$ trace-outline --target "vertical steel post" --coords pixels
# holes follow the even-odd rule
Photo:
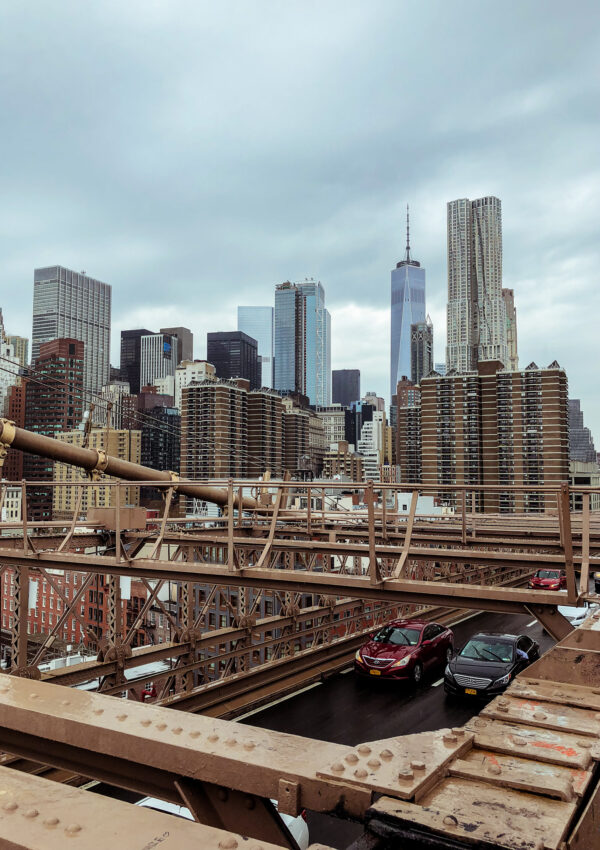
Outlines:
[[[562,540],[563,546],[567,584],[567,597],[569,604],[575,604],[577,600],[577,590],[573,556],[573,548],[570,507],[570,494],[568,482],[561,485],[559,500],[559,513],[561,517]]]
[[[371,584],[379,584],[379,579],[376,553],[375,536],[374,497],[374,492],[373,481],[369,479],[365,493],[365,497],[367,501],[368,529],[369,547],[369,575]]]
[[[589,570],[590,564],[589,560],[590,552],[590,492],[583,493],[582,516],[581,545],[582,557],[580,579],[580,593],[589,593]]]
[[[24,565],[18,565],[15,570],[13,626],[11,636],[11,669],[24,668],[28,666],[27,650],[28,646],[28,620],[29,598],[29,568]]]

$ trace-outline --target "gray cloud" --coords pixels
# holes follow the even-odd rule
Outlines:
[[[118,330],[131,324],[189,323],[198,337],[197,354],[203,354],[205,331],[234,326],[237,303],[270,303],[275,283],[312,274],[323,281],[333,318],[335,367],[363,367],[363,387],[386,394],[389,352],[386,336],[390,270],[403,253],[404,204],[411,202],[413,254],[428,268],[428,305],[436,326],[436,359],[444,359],[446,297],[445,204],[450,198],[497,194],[504,203],[504,282],[516,290],[521,363],[560,361],[568,371],[572,395],[581,397],[586,418],[600,442],[600,400],[597,388],[599,286],[600,165],[598,159],[600,31],[597,3],[581,1],[568,10],[555,0],[513,3],[447,2],[199,2],[134,0],[88,4],[33,2],[5,5],[0,12],[0,108],[4,123],[0,142],[3,200],[0,206],[0,299],[10,331],[30,335],[32,267],[57,262],[91,273],[113,285],[116,362]]]

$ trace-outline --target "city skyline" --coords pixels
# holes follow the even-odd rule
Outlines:
[[[364,387],[389,396],[389,352],[380,340],[389,338],[389,269],[396,259],[406,201],[410,203],[420,258],[428,272],[428,310],[433,320],[438,361],[445,346],[446,269],[445,204],[453,198],[495,195],[503,202],[504,286],[515,289],[519,314],[520,363],[559,361],[568,373],[571,393],[580,399],[595,438],[600,434],[600,399],[589,392],[589,365],[598,353],[592,323],[581,323],[580,304],[593,314],[598,308],[596,223],[598,219],[597,125],[587,106],[597,98],[599,53],[595,9],[567,18],[550,2],[542,19],[535,4],[523,4],[516,10],[436,6],[436,12],[378,4],[353,6],[342,23],[334,10],[316,10],[310,22],[292,9],[280,11],[272,23],[276,39],[260,34],[250,13],[241,12],[233,29],[222,10],[190,11],[185,34],[176,28],[176,12],[163,7],[144,18],[100,4],[92,32],[78,17],[56,9],[53,25],[69,45],[42,74],[25,57],[39,54],[40,45],[31,31],[24,42],[7,36],[23,23],[23,10],[16,7],[4,11],[3,60],[10,67],[28,66],[28,75],[0,95],[12,136],[3,142],[11,168],[4,186],[11,223],[0,275],[4,291],[23,295],[5,306],[7,332],[30,337],[31,269],[59,262],[109,283],[113,288],[113,363],[117,362],[120,329],[185,324],[197,334],[200,358],[207,330],[236,330],[236,305],[267,303],[275,282],[311,274],[325,282],[333,326],[332,368],[360,365]],[[82,59],[90,52],[110,56],[122,74],[117,98],[102,93],[99,109],[78,113],[77,130],[66,146],[62,135],[86,86],[94,85],[96,66]],[[215,49],[205,58],[213,84],[209,89],[192,47],[209,34]],[[299,41],[298,54],[282,68],[280,46],[291,26]],[[509,51],[489,61],[487,37],[492,26]],[[417,37],[399,58],[394,34],[399,23]],[[416,61],[427,65],[429,74],[407,86]],[[32,88],[44,93],[32,111],[21,110]],[[45,126],[44,146],[32,155],[30,140]],[[474,62],[480,70],[477,86],[462,84]],[[242,159],[229,142],[242,136],[246,140]],[[114,41],[115,24],[121,28],[128,47]],[[50,22],[49,12],[40,8],[40,29]],[[340,85],[316,87],[314,80],[336,80]],[[448,67],[448,43],[459,57]],[[349,338],[354,342],[351,362],[344,351]],[[148,50],[160,58],[147,68]],[[232,108],[237,88],[243,108]],[[314,42],[315,24],[324,41]],[[578,43],[578,53],[563,48]],[[194,108],[198,97],[207,109]],[[566,58],[557,68],[556,53]],[[535,45],[526,35],[535,29]]]

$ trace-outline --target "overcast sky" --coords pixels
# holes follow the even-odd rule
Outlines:
[[[271,304],[276,283],[312,276],[322,281],[332,316],[333,368],[361,368],[363,389],[388,395],[390,271],[404,252],[405,205],[410,202],[412,252],[427,270],[427,306],[435,327],[435,360],[445,358],[446,252],[446,201],[495,194],[503,203],[504,285],[515,288],[520,364],[560,362],[567,370],[571,396],[579,398],[600,450],[600,285],[600,7],[596,1],[440,2],[389,0],[294,2],[167,0],[30,0],[3,4],[0,10],[0,191],[0,301],[8,332],[30,336],[33,267],[59,263],[113,284],[112,363],[118,363],[121,328],[187,325],[195,332],[195,357],[206,356],[206,331],[235,329],[237,304]]]

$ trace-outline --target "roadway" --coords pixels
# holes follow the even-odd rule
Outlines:
[[[351,669],[268,706],[244,716],[242,722],[260,727],[353,746],[361,742],[462,725],[481,709],[481,701],[446,702],[441,678],[443,670],[427,678],[419,688],[388,682],[374,681],[356,677]],[[531,616],[485,613],[472,617],[453,627],[456,649],[460,648],[473,633],[480,631],[498,631],[510,633],[526,633],[540,644],[540,651],[544,652],[553,645],[553,640]],[[363,832],[363,826],[309,813],[310,840],[337,848],[345,848]]]

